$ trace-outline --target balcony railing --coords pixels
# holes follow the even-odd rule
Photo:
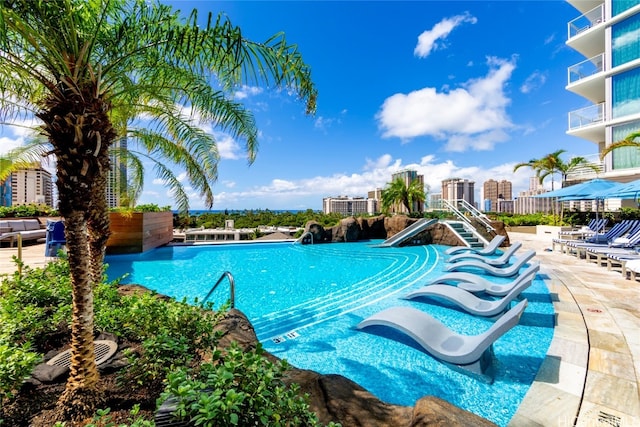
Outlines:
[[[600,160],[599,154],[592,154],[583,156],[588,163],[597,167],[600,170],[597,172],[590,167],[583,165],[577,167],[567,173],[566,177],[566,181],[580,181],[592,179],[598,177],[598,175],[604,172],[605,168],[604,161]]]
[[[568,83],[571,84],[582,79],[598,73],[604,71],[604,53],[583,61],[568,68]]]
[[[568,40],[575,36],[589,29],[594,26],[604,22],[604,4],[602,4],[589,11],[568,23]]]
[[[601,123],[605,120],[605,103],[598,104],[583,108],[569,113],[569,130],[572,130],[596,124]]]

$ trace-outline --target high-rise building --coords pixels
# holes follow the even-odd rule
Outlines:
[[[377,199],[370,199],[362,197],[357,197],[339,196],[337,197],[331,197],[323,198],[323,213],[327,214],[332,213],[339,213],[345,215],[372,214],[376,212],[377,203]]]
[[[499,209],[499,200],[503,201],[512,199],[512,182],[505,180],[498,181],[491,179],[483,183],[483,197],[484,205],[483,207],[485,211],[504,212]],[[507,204],[500,203],[503,207],[509,205]]]
[[[32,167],[11,173],[11,205],[16,206],[30,204],[42,204],[53,207],[52,179],[51,174],[40,165],[36,163]]]
[[[454,202],[458,200],[463,200],[475,207],[474,185],[474,181],[470,181],[466,179],[456,178],[451,178],[442,181],[442,199],[450,202]]]
[[[419,174],[414,170],[403,170],[392,174],[392,181],[396,181],[398,179],[402,179],[406,186],[408,187],[412,182],[417,180],[421,185],[424,190],[424,176]],[[417,201],[413,201],[413,205],[411,208],[412,212],[424,212],[424,201],[419,201],[415,200]],[[400,203],[392,206],[391,211],[395,213],[409,213],[404,205]]]
[[[126,137],[114,141],[112,148],[112,154],[110,155],[111,167],[107,179],[107,192],[106,196],[108,205],[110,207],[117,207],[121,206],[121,198],[127,191],[127,172],[126,163],[122,162],[121,156],[117,155],[118,150],[127,150],[127,141]]]
[[[520,192],[517,198],[514,200],[512,208],[514,213],[519,214],[546,213],[558,212],[559,208],[557,204],[554,211],[553,204],[556,199],[540,197],[534,197],[547,192],[540,183],[538,177],[531,177],[529,183],[529,190]]]
[[[625,1],[619,0],[567,0],[582,14],[568,23],[568,37],[566,44],[584,56],[584,60],[568,67],[568,83],[566,89],[586,99],[592,105],[569,112],[569,125],[567,134],[582,138],[593,143],[599,153],[613,142],[619,141],[640,130],[640,38],[637,33],[640,26],[640,2],[636,0]],[[624,182],[640,178],[640,151],[635,147],[622,147],[609,153],[600,165],[599,177]],[[585,174],[585,170],[577,170],[567,175],[567,181],[579,182],[597,177],[594,171]],[[599,155],[587,156],[599,163]]]

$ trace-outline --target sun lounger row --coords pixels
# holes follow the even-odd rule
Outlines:
[[[442,361],[456,365],[483,375],[491,362],[493,343],[517,324],[528,303],[525,298],[509,310],[511,304],[532,282],[539,267],[538,263],[526,264],[535,255],[535,251],[527,251],[521,256],[499,266],[489,265],[490,261],[503,257],[506,252],[509,259],[521,247],[520,243],[512,245],[515,249],[507,250],[500,256],[480,255],[470,248],[466,251],[470,256],[473,251],[476,255],[465,261],[460,257],[462,250],[448,251],[452,255],[449,260],[454,262],[451,266],[460,269],[479,269],[486,274],[505,277],[518,274],[518,278],[507,284],[495,283],[480,275],[464,272],[447,273],[424,286],[407,294],[404,298],[412,300],[423,298],[434,300],[444,300],[454,304],[472,315],[498,318],[496,322],[485,332],[472,336],[459,334],[451,330],[429,314],[412,307],[394,307],[384,310],[365,319],[357,325],[357,329],[364,329],[370,326],[385,326],[401,332],[412,338],[428,353]],[[457,286],[443,284],[457,281]],[[525,266],[524,271],[519,275],[519,270]],[[497,299],[491,296],[503,296]]]
[[[560,251],[564,253],[573,254],[577,256],[583,256],[587,247],[629,247],[640,243],[640,221],[636,220],[626,220],[617,224],[604,234],[598,234],[586,240],[570,240],[554,239],[552,244],[554,250],[556,244],[560,244]]]
[[[640,274],[640,221],[636,220],[624,220],[617,224],[605,234],[606,238],[606,242],[600,243],[576,240],[563,242],[564,249],[560,248],[563,253],[574,255],[580,258],[584,258],[586,262],[593,263],[602,266],[606,266],[608,270],[620,269],[621,273],[625,278],[629,275],[634,279],[636,276],[636,268]]]

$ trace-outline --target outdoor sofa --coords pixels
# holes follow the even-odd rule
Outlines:
[[[0,220],[0,242],[9,241],[12,247],[17,240],[19,234],[23,241],[32,241],[46,238],[46,227],[40,223],[38,219],[14,219],[10,220]]]

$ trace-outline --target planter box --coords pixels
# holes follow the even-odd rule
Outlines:
[[[107,244],[106,253],[111,254],[140,253],[164,245],[172,241],[173,235],[173,213],[168,211],[166,212],[151,212],[124,214],[118,213],[110,213],[110,223],[111,234]]]

